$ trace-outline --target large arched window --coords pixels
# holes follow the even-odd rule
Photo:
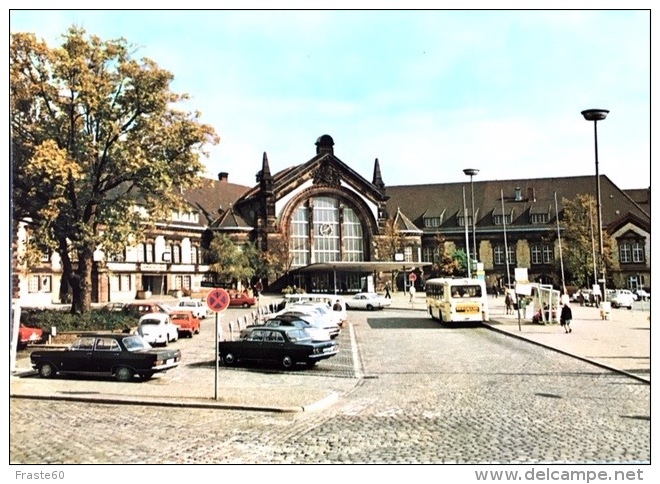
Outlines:
[[[321,196],[308,199],[294,210],[290,227],[290,243],[289,250],[292,257],[292,267],[300,267],[313,263],[344,261],[364,261],[364,230],[355,210],[341,202],[338,198],[329,196]]]

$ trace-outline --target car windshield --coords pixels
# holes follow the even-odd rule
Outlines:
[[[139,336],[133,335],[125,337],[122,341],[127,350],[132,352],[141,350],[146,349],[150,349],[153,347]]]
[[[189,319],[189,316],[186,314],[172,314],[171,317],[172,320],[184,319],[185,320]]]
[[[140,321],[140,325],[157,325],[161,324],[161,320],[157,319],[144,319]]]

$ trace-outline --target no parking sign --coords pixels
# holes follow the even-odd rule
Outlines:
[[[224,310],[229,306],[230,298],[228,293],[224,289],[220,288],[216,288],[209,292],[206,298],[207,305],[212,311],[216,312],[220,312]]]

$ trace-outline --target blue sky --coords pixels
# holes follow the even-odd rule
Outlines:
[[[491,10],[385,11],[216,10],[12,11],[9,15],[10,31],[32,32],[54,46],[73,23],[104,39],[122,37],[139,47],[135,56],[150,58],[174,74],[173,91],[192,95],[185,108],[202,112],[202,121],[213,126],[222,140],[206,162],[209,177],[227,170],[230,182],[253,185],[265,151],[273,172],[308,161],[315,153],[314,141],[324,133],[333,136],[336,156],[370,181],[376,157],[386,185],[465,182],[464,168],[479,168],[476,180],[512,179],[595,174],[593,124],[585,121],[579,112],[588,108],[610,109],[610,117],[598,124],[599,170],[622,188],[650,187],[650,62],[650,12],[625,10]]]

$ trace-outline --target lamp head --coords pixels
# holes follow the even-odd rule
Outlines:
[[[597,121],[604,120],[607,116],[610,110],[598,109],[589,109],[587,110],[583,110],[581,113],[587,121]]]
[[[477,175],[479,173],[479,169],[469,168],[463,170],[464,174],[471,176]]]

